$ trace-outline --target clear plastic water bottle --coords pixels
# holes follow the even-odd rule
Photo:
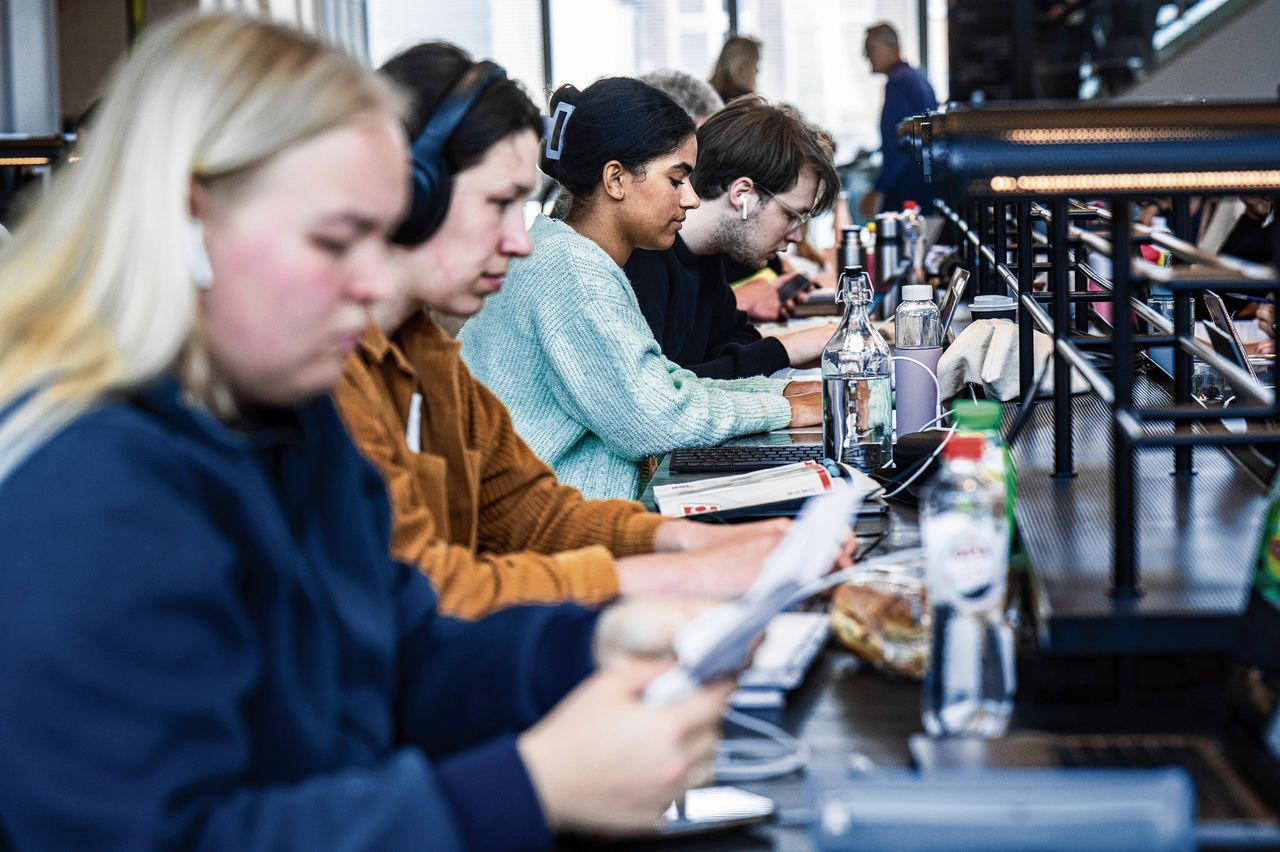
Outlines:
[[[892,464],[892,428],[893,414],[890,381],[890,351],[886,342],[872,324],[867,310],[873,293],[869,278],[861,267],[852,266],[845,269],[840,281],[837,299],[845,304],[844,317],[822,353],[824,453],[829,459],[850,464],[869,474]]]
[[[986,443],[980,434],[956,434],[945,448],[946,465],[924,497],[921,526],[932,615],[931,663],[924,682],[922,705],[923,727],[932,735],[1000,736],[1006,729],[1011,715],[1016,682],[1013,635],[1004,615],[1007,581],[1007,539],[1004,484],[986,470],[983,461]]]
[[[902,287],[903,300],[895,311],[895,329],[896,339],[894,367],[897,418],[896,427],[898,436],[920,431],[937,420],[938,397],[937,366],[942,354],[940,313],[933,299],[933,290],[928,284],[918,283]]]
[[[1005,490],[1005,519],[1011,545],[1015,520],[1016,474],[1011,453],[1000,431],[1003,414],[1001,405],[997,402],[989,400],[970,401],[958,400],[952,403],[953,421],[959,434],[974,433],[982,435],[986,441],[982,464],[991,475],[999,478]]]

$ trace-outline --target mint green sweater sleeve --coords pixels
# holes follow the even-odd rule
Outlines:
[[[564,224],[540,217],[532,229],[534,254],[514,263],[503,287],[462,329],[463,355],[474,375],[504,400],[524,441],[566,481],[590,497],[634,497],[639,478],[634,461],[679,447],[712,445],[736,435],[785,427],[791,418],[790,405],[780,394],[785,382],[758,378],[726,381],[700,378],[663,357],[622,270],[600,248]]]

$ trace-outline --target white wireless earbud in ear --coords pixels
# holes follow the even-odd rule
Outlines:
[[[745,193],[740,195],[741,206],[740,204],[741,213],[741,217],[744,222],[747,219],[750,211],[750,196]]]
[[[212,286],[214,278],[211,262],[204,239],[204,232],[202,222],[198,219],[192,217],[187,219],[187,261],[189,273],[193,284],[200,289],[207,289]]]

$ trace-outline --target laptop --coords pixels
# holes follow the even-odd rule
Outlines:
[[[952,276],[939,307],[942,337],[946,340],[951,325],[960,304],[970,278],[970,271],[957,266]]]
[[[1221,297],[1212,291],[1203,291],[1203,297],[1213,324],[1206,327],[1216,351],[1243,369],[1253,378],[1258,378],[1252,366],[1237,329]],[[1213,334],[1215,330],[1221,332],[1220,336]]]
[[[1181,769],[1141,770],[957,770],[918,774],[901,768],[883,768],[843,778],[831,770],[811,773],[808,795],[816,813],[809,841],[818,852],[863,852],[867,850],[975,852],[1066,852],[1138,850],[1145,852],[1194,852],[1199,835],[1193,819],[1192,782]]]
[[[956,267],[939,306],[939,311],[941,323],[941,335],[945,345],[950,343],[956,337],[950,328],[960,305],[970,277],[970,271],[961,267]],[[905,260],[903,266],[899,269],[899,274],[904,273],[909,268]],[[882,298],[884,294],[880,293],[877,298]],[[894,284],[901,283],[895,279]]]

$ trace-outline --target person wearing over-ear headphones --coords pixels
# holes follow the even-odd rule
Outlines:
[[[638,462],[680,446],[712,446],[736,435],[820,422],[820,400],[815,383],[786,383],[763,378],[720,380],[699,377],[663,357],[622,268],[635,248],[668,249],[698,197],[688,182],[698,155],[693,121],[670,97],[637,79],[606,78],[581,91],[566,85],[555,92],[541,167],[574,197],[565,221],[539,217],[532,226],[533,254],[514,262],[501,292],[462,328],[463,356],[474,374],[505,403],[521,436],[561,479],[591,497],[636,497],[640,475]]]
[[[672,636],[700,607],[683,601],[624,601],[595,612],[576,605],[515,607],[474,622],[442,616],[429,580],[387,552],[392,515],[380,476],[354,448],[329,396],[368,319],[367,308],[394,292],[389,236],[404,213],[409,179],[402,97],[355,60],[292,28],[252,17],[184,16],[148,30],[115,78],[82,163],[60,172],[0,252],[0,542],[0,599],[0,847],[17,849],[396,850],[524,850],[550,847],[554,830],[626,832],[653,827],[675,795],[709,780],[729,679],[667,706],[647,706],[640,693],[669,663]],[[490,164],[523,148],[520,185],[531,181],[536,134],[532,126],[509,145],[495,140]],[[480,173],[469,169],[456,177],[456,195],[471,194]],[[483,203],[497,210],[510,196],[487,185]],[[434,429],[433,411],[423,411],[422,430]]]
[[[413,153],[410,211],[395,233],[390,262],[395,274],[395,296],[374,308],[375,319],[346,363],[335,397],[355,443],[387,480],[394,512],[393,553],[400,560],[419,566],[435,583],[443,612],[471,619],[513,604],[568,600],[596,605],[619,594],[722,596],[744,592],[784,526],[770,523],[732,529],[658,517],[632,501],[589,501],[563,484],[518,436],[502,403],[467,371],[458,349],[423,307],[462,317],[473,315],[501,283],[511,259],[528,255],[532,246],[523,224],[522,203],[534,185],[542,117],[521,87],[490,61],[475,63],[459,49],[443,42],[412,47],[390,60],[380,72],[410,93],[419,113],[409,122]]]

